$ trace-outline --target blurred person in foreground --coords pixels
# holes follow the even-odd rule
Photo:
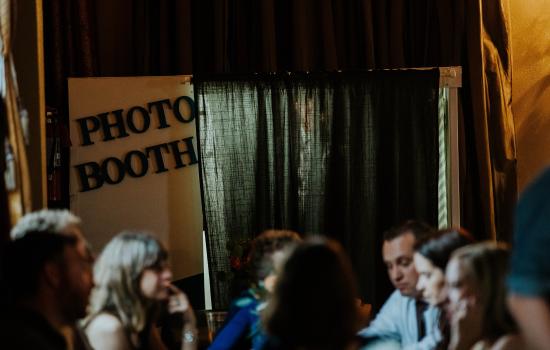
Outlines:
[[[80,255],[77,239],[73,236],[44,231],[35,232],[29,231],[26,235],[11,242],[7,247],[5,280],[9,290],[9,299],[14,302],[6,312],[2,312],[0,323],[0,346],[7,349],[69,349],[63,329],[74,329],[76,320],[85,316],[89,295],[92,285],[90,261]]]
[[[509,293],[508,302],[510,309],[518,324],[529,349],[548,349],[550,342],[550,256],[549,252],[550,242],[550,168],[542,173],[521,195],[516,210],[513,247],[510,272],[507,281]]]
[[[356,337],[358,318],[358,310],[356,304],[357,289],[349,260],[337,242],[316,237],[307,240],[292,250],[282,266],[272,295],[262,316],[265,323],[268,339],[263,348],[271,350],[280,349],[292,350],[296,349],[309,350],[318,349],[335,350],[358,349],[358,343]]]
[[[10,235],[11,239],[16,242],[30,235],[44,234],[51,235],[58,235],[65,237],[74,242],[74,249],[78,263],[72,264],[65,267],[68,273],[73,273],[69,270],[77,271],[70,278],[66,288],[70,291],[73,287],[81,290],[73,294],[81,294],[80,299],[84,309],[88,302],[88,296],[93,285],[92,270],[93,257],[82,233],[80,219],[67,210],[51,209],[44,209],[24,215],[11,230]],[[81,333],[74,322],[70,322],[61,326],[56,330],[64,335],[68,348],[77,350],[90,348],[85,336]],[[44,252],[47,256],[39,256],[34,263],[39,264],[46,264],[52,256],[47,254],[57,255],[57,252]],[[6,267],[24,277],[27,272],[14,270],[20,262],[11,262],[12,266]],[[22,243],[15,244],[15,246],[33,244],[38,244],[39,239],[34,238],[31,244],[26,240]],[[22,259],[30,254],[35,247],[30,247],[22,254]],[[72,252],[68,256],[69,260],[74,258]],[[15,305],[20,304],[14,300]],[[35,269],[32,266],[26,268]]]
[[[252,273],[252,281],[250,287],[242,293],[240,297],[232,302],[228,315],[224,324],[217,334],[208,350],[243,349],[260,349],[265,341],[265,334],[260,319],[260,312],[265,306],[266,299],[273,290],[276,279],[275,265],[282,257],[284,250],[298,243],[302,239],[296,232],[288,230],[266,230],[253,240],[249,258],[250,269]]]
[[[506,305],[506,291],[505,280],[508,269],[510,252],[505,245],[492,242],[484,242],[463,247],[454,252],[446,268],[446,277],[448,300],[448,310],[451,326],[451,334],[449,350],[504,350],[523,349],[525,345],[518,333],[517,327]]]
[[[195,315],[185,294],[171,283],[172,274],[168,264],[167,251],[157,239],[148,234],[140,232],[122,232],[116,236],[105,246],[94,267],[94,276],[95,286],[92,292],[88,317],[82,322],[82,326],[93,348],[104,350],[167,349],[167,345],[161,338],[157,322],[163,311],[174,316],[172,327],[179,341],[172,345],[184,350],[196,350],[198,342]]]

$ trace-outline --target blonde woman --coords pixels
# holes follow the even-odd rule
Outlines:
[[[448,308],[451,324],[451,340],[449,349],[453,350],[472,349],[478,350],[493,349],[521,349],[525,347],[521,339],[517,334],[517,328],[506,306],[506,294],[505,281],[510,253],[506,246],[492,242],[485,242],[463,247],[455,252],[447,265],[446,276],[449,303]]]
[[[158,240],[145,233],[123,232],[112,239],[103,250],[94,267],[94,279],[95,285],[90,302],[90,312],[83,325],[84,330],[93,348],[103,350],[166,349],[161,339],[159,331],[155,325],[160,311],[166,311],[170,314],[180,314],[182,323],[181,330],[181,349],[189,350],[196,349],[196,324],[194,314],[185,294],[171,284],[172,274],[167,263],[167,252]]]

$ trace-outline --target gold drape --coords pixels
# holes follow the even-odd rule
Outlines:
[[[470,81],[473,116],[473,127],[476,143],[477,163],[480,183],[479,187],[482,212],[477,214],[483,216],[487,238],[509,241],[511,239],[513,210],[517,196],[515,131],[511,105],[511,81],[512,77],[509,20],[501,1],[469,0],[467,4],[470,16],[467,17],[468,55],[469,76],[463,78]]]
[[[31,191],[25,139],[18,100],[18,90],[14,64],[11,49],[11,41],[13,30],[13,17],[15,4],[10,0],[0,0],[0,42],[2,55],[0,65],[0,94],[4,101],[7,130],[7,149],[12,156],[9,162],[7,171],[10,172],[9,176],[13,178],[12,186],[8,186],[7,190],[10,219],[12,225],[24,214],[31,210]]]

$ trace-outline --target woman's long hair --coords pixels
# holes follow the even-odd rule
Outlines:
[[[452,258],[457,260],[462,271],[465,279],[472,282],[475,291],[483,308],[482,312],[485,318],[483,324],[483,337],[494,341],[503,335],[517,332],[517,327],[506,305],[506,285],[505,281],[508,270],[510,254],[508,247],[505,245],[492,242],[485,242],[464,247],[458,250],[454,253]]]
[[[263,315],[268,334],[281,342],[288,349],[298,348],[309,349],[345,349],[351,342],[357,329],[357,312],[355,301],[357,294],[356,285],[350,262],[339,244],[334,241],[317,238],[299,245],[291,252],[280,273],[271,299]]]
[[[117,235],[105,246],[94,267],[94,280],[95,284],[90,301],[88,322],[92,320],[95,315],[102,312],[109,312],[118,317],[126,330],[131,333],[140,333],[146,326],[148,321],[148,313],[153,304],[142,295],[140,288],[140,282],[143,271],[148,268],[159,268],[167,259],[167,252],[160,242],[149,234],[138,232],[130,232],[126,231]]]
[[[431,262],[435,267],[440,269],[444,273],[453,252],[462,247],[466,246],[475,242],[471,234],[465,230],[460,228],[452,228],[450,229],[440,230],[433,234],[422,239],[416,243],[414,247],[415,251],[423,256]],[[447,349],[450,339],[450,326],[447,319],[442,313],[439,318],[439,327],[443,338],[438,345],[436,349]]]
[[[431,261],[434,266],[439,268],[444,272],[452,253],[457,249],[475,242],[470,233],[463,229],[459,228],[454,228],[437,231],[437,232],[422,239],[415,244],[415,251]]]

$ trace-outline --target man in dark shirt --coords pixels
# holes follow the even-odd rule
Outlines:
[[[74,326],[76,320],[85,316],[89,296],[92,286],[91,261],[79,248],[80,239],[73,235],[65,235],[46,230],[27,231],[24,236],[16,239],[8,245],[4,265],[4,282],[8,290],[9,306],[0,317],[0,349],[67,349],[67,344],[61,332],[63,328]]]

